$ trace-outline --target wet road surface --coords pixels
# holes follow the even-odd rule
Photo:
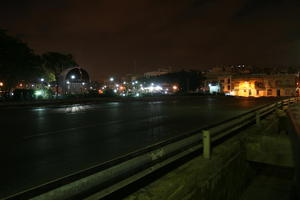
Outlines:
[[[277,99],[253,99],[222,97],[197,97],[193,98],[168,101],[144,102],[117,102],[89,105],[55,106],[28,108],[0,108],[1,138],[1,152],[2,158],[0,176],[2,180],[0,187],[0,198],[32,187],[109,160],[168,138],[213,124],[240,114],[261,105],[275,101]]]

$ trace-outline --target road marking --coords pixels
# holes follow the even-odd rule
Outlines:
[[[26,140],[34,138],[41,137],[45,136],[58,134],[70,131],[72,131],[87,128],[95,127],[100,126],[107,126],[117,124],[124,122],[128,122],[128,121],[133,123],[134,121],[135,123],[138,121],[151,121],[157,119],[165,118],[167,116],[160,115],[156,115],[158,116],[152,116],[141,119],[127,120],[117,120],[104,123],[89,124],[89,125],[82,126],[69,128],[57,130],[44,132],[43,133],[31,135],[23,137],[24,140]]]
[[[104,125],[105,126],[110,125],[117,124],[125,120],[115,120],[117,121],[113,121],[105,123],[101,123],[93,124],[82,126],[77,127],[69,128],[53,131],[49,131],[38,134],[30,135],[22,138],[25,140],[33,138],[38,137],[44,136],[57,134],[70,131],[74,131],[75,130],[87,128],[94,127],[102,125],[102,126]]]

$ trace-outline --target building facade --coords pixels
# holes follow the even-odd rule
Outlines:
[[[296,92],[297,76],[293,74],[263,75],[258,75],[234,76],[228,77],[223,80],[227,83],[223,85],[224,93],[228,93],[234,96],[254,97],[271,96],[275,97],[286,96],[296,96]]]

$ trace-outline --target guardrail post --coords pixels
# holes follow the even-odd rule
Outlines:
[[[260,126],[261,123],[260,118],[260,112],[258,111],[256,111],[256,125],[259,126]]]
[[[276,103],[276,110],[279,110],[281,107],[281,102],[280,101]]]
[[[211,155],[211,141],[210,132],[208,130],[204,130],[202,131],[203,139],[203,157],[207,159],[210,159]]]

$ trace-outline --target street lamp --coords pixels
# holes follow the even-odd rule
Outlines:
[[[0,82],[0,87],[1,87],[5,84],[3,82]]]
[[[114,80],[114,78],[112,77],[109,79],[112,83]]]
[[[40,81],[43,82],[44,82],[44,78],[41,78]]]
[[[75,75],[71,75],[71,79],[75,79],[76,78]]]

